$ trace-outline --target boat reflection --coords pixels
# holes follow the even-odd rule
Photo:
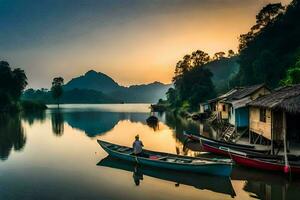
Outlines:
[[[176,187],[179,187],[181,184],[194,187],[200,190],[209,190],[215,192],[224,194],[229,195],[232,197],[236,196],[235,192],[232,186],[230,179],[227,177],[222,177],[203,175],[198,174],[194,173],[188,173],[190,172],[184,173],[175,171],[149,167],[145,166],[140,166],[134,163],[119,160],[110,156],[108,156],[102,160],[96,165],[106,167],[128,171],[133,173],[133,180],[136,186],[140,185],[142,180],[144,179],[144,175],[151,177],[173,182],[174,182]]]

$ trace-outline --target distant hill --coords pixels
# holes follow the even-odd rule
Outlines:
[[[121,101],[108,96],[99,91],[83,89],[71,89],[73,90],[68,90],[64,91],[63,95],[60,100],[60,103],[68,103],[72,104],[87,103],[117,103],[121,102]],[[22,98],[24,100],[32,100],[39,101],[43,102],[47,104],[53,104],[57,102],[52,98],[51,92],[38,90],[28,89],[23,93]]]
[[[239,69],[239,64],[237,63],[238,57],[236,56],[234,57],[228,58],[224,58],[210,62],[203,67],[205,67],[209,69],[213,74],[212,80],[216,88],[216,92],[218,93],[222,93],[230,89],[229,86],[229,81],[234,75],[238,73]]]
[[[98,72],[91,70],[83,75],[72,79],[64,85],[64,93],[61,99],[61,103],[124,103],[153,103],[157,102],[160,98],[164,98],[167,91],[171,86],[171,84],[165,84],[158,82],[151,83],[149,84],[135,85],[127,87],[121,86],[110,77],[100,72]],[[24,92],[21,98],[28,100],[35,100],[42,101],[46,103],[52,103],[56,102],[52,98],[50,92],[43,90],[37,90],[29,89]]]
[[[141,102],[148,102],[153,103],[157,102],[160,98],[164,98],[167,91],[172,85],[170,84],[163,84],[159,82],[154,82],[154,83],[138,85],[134,85],[127,88],[121,88],[111,93],[110,96],[117,99],[121,99],[125,102],[130,102],[134,103]]]
[[[104,93],[109,93],[114,91],[120,89],[121,86],[120,86],[110,77],[103,73],[94,71],[95,70],[91,70],[87,72],[82,76],[74,78],[67,83],[64,87],[65,90],[80,89],[86,89],[100,91]]]

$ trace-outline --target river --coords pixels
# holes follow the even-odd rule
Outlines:
[[[184,141],[183,132],[202,132],[204,129],[206,134],[213,136],[214,132],[202,124],[176,117],[171,114],[155,113],[159,120],[158,126],[150,126],[145,122],[150,113],[148,104],[106,104],[96,105],[61,105],[60,110],[51,105],[44,113],[29,113],[0,118],[0,199],[6,200],[15,199],[29,200],[34,199],[128,199],[132,200],[139,199],[147,200],[160,199],[178,199],[182,200],[205,199],[297,199],[300,195],[300,182],[295,177],[292,181],[283,176],[239,167],[234,167],[231,178],[226,178],[164,170],[138,166],[112,159],[101,148],[97,143],[97,138],[118,144],[131,146],[135,135],[139,134],[142,141],[147,149],[192,156],[198,156],[203,154],[198,144],[183,145]]]

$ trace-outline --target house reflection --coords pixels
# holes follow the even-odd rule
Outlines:
[[[278,174],[254,169],[249,170],[248,168],[240,167],[235,167],[232,173],[231,178],[233,180],[245,181],[243,188],[243,190],[249,193],[249,196],[257,199],[268,200],[278,200],[295,199],[295,196],[299,191],[300,182],[297,180],[292,180],[282,174]]]

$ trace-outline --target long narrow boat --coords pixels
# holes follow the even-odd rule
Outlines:
[[[206,148],[206,145],[212,146],[216,146],[222,148],[229,148],[233,150],[236,150],[246,152],[248,153],[251,152],[255,154],[266,154],[270,152],[270,148],[269,146],[265,146],[262,148],[260,149],[256,147],[258,146],[253,145],[239,144],[226,142],[224,141],[220,141],[209,138],[206,137],[201,135],[197,135],[185,134],[186,137],[192,140],[198,141],[202,144],[203,148],[203,150],[217,154],[223,155],[227,155],[229,154],[225,151],[221,151],[217,150],[220,148],[213,149],[209,148]]]
[[[252,168],[260,169],[264,170],[273,171],[278,171],[288,173],[288,172],[298,174],[300,174],[300,159],[292,158],[294,159],[289,160],[288,165],[287,167],[286,164],[284,160],[284,158],[280,159],[264,158],[253,157],[253,156],[241,153],[239,154],[236,152],[232,152],[231,157],[237,164]]]
[[[132,148],[126,147],[99,140],[97,140],[100,146],[110,155],[117,158],[128,161],[135,162],[140,163],[138,164],[149,166],[168,169],[183,171],[187,171],[214,175],[225,176],[230,176],[232,169],[232,161],[227,159],[214,159],[194,157],[182,156],[171,154],[165,153],[146,150],[142,151],[149,156],[147,157],[141,157],[133,155],[133,151]]]
[[[252,152],[239,151],[228,148],[223,147],[217,147],[212,145],[204,144],[203,147],[206,151],[215,152],[217,152],[224,155],[226,154],[231,157],[236,164],[248,167],[253,168],[271,171],[276,171],[285,172],[287,171],[286,167],[287,167],[285,162],[284,161],[284,156],[282,155],[271,155],[255,154]],[[288,166],[288,171],[292,173],[295,173],[299,174],[300,172],[300,157],[298,156],[292,155],[288,155],[288,161],[289,159]]]
[[[128,171],[133,173],[133,180],[137,177],[147,176],[155,178],[172,182],[178,185],[183,185],[192,186],[200,190],[208,190],[219,193],[229,195],[232,197],[236,196],[234,189],[232,185],[230,177],[225,177],[206,175],[197,173],[189,172],[183,173],[179,171],[158,168],[154,168],[149,166],[141,166],[135,163],[124,161],[113,157],[109,155],[101,160],[97,165],[99,166],[108,167],[116,169]]]
[[[232,153],[242,154],[243,155],[247,155],[248,157],[264,159],[275,159],[280,160],[278,159],[282,159],[285,157],[282,155],[275,155],[259,153],[247,150],[239,150],[228,147],[212,144],[202,144],[202,149],[205,151],[221,155],[224,155],[230,157]],[[298,156],[292,155],[288,155],[288,158],[291,160],[298,160]]]
[[[225,156],[230,157],[230,155],[229,150],[234,151],[246,153],[250,155],[250,154],[257,157],[266,158],[264,157],[270,158],[270,157],[274,158],[278,158],[278,156],[269,155],[269,154],[259,151],[258,151],[251,149],[237,148],[225,146],[217,144],[202,142],[202,150],[208,152],[216,154]]]

